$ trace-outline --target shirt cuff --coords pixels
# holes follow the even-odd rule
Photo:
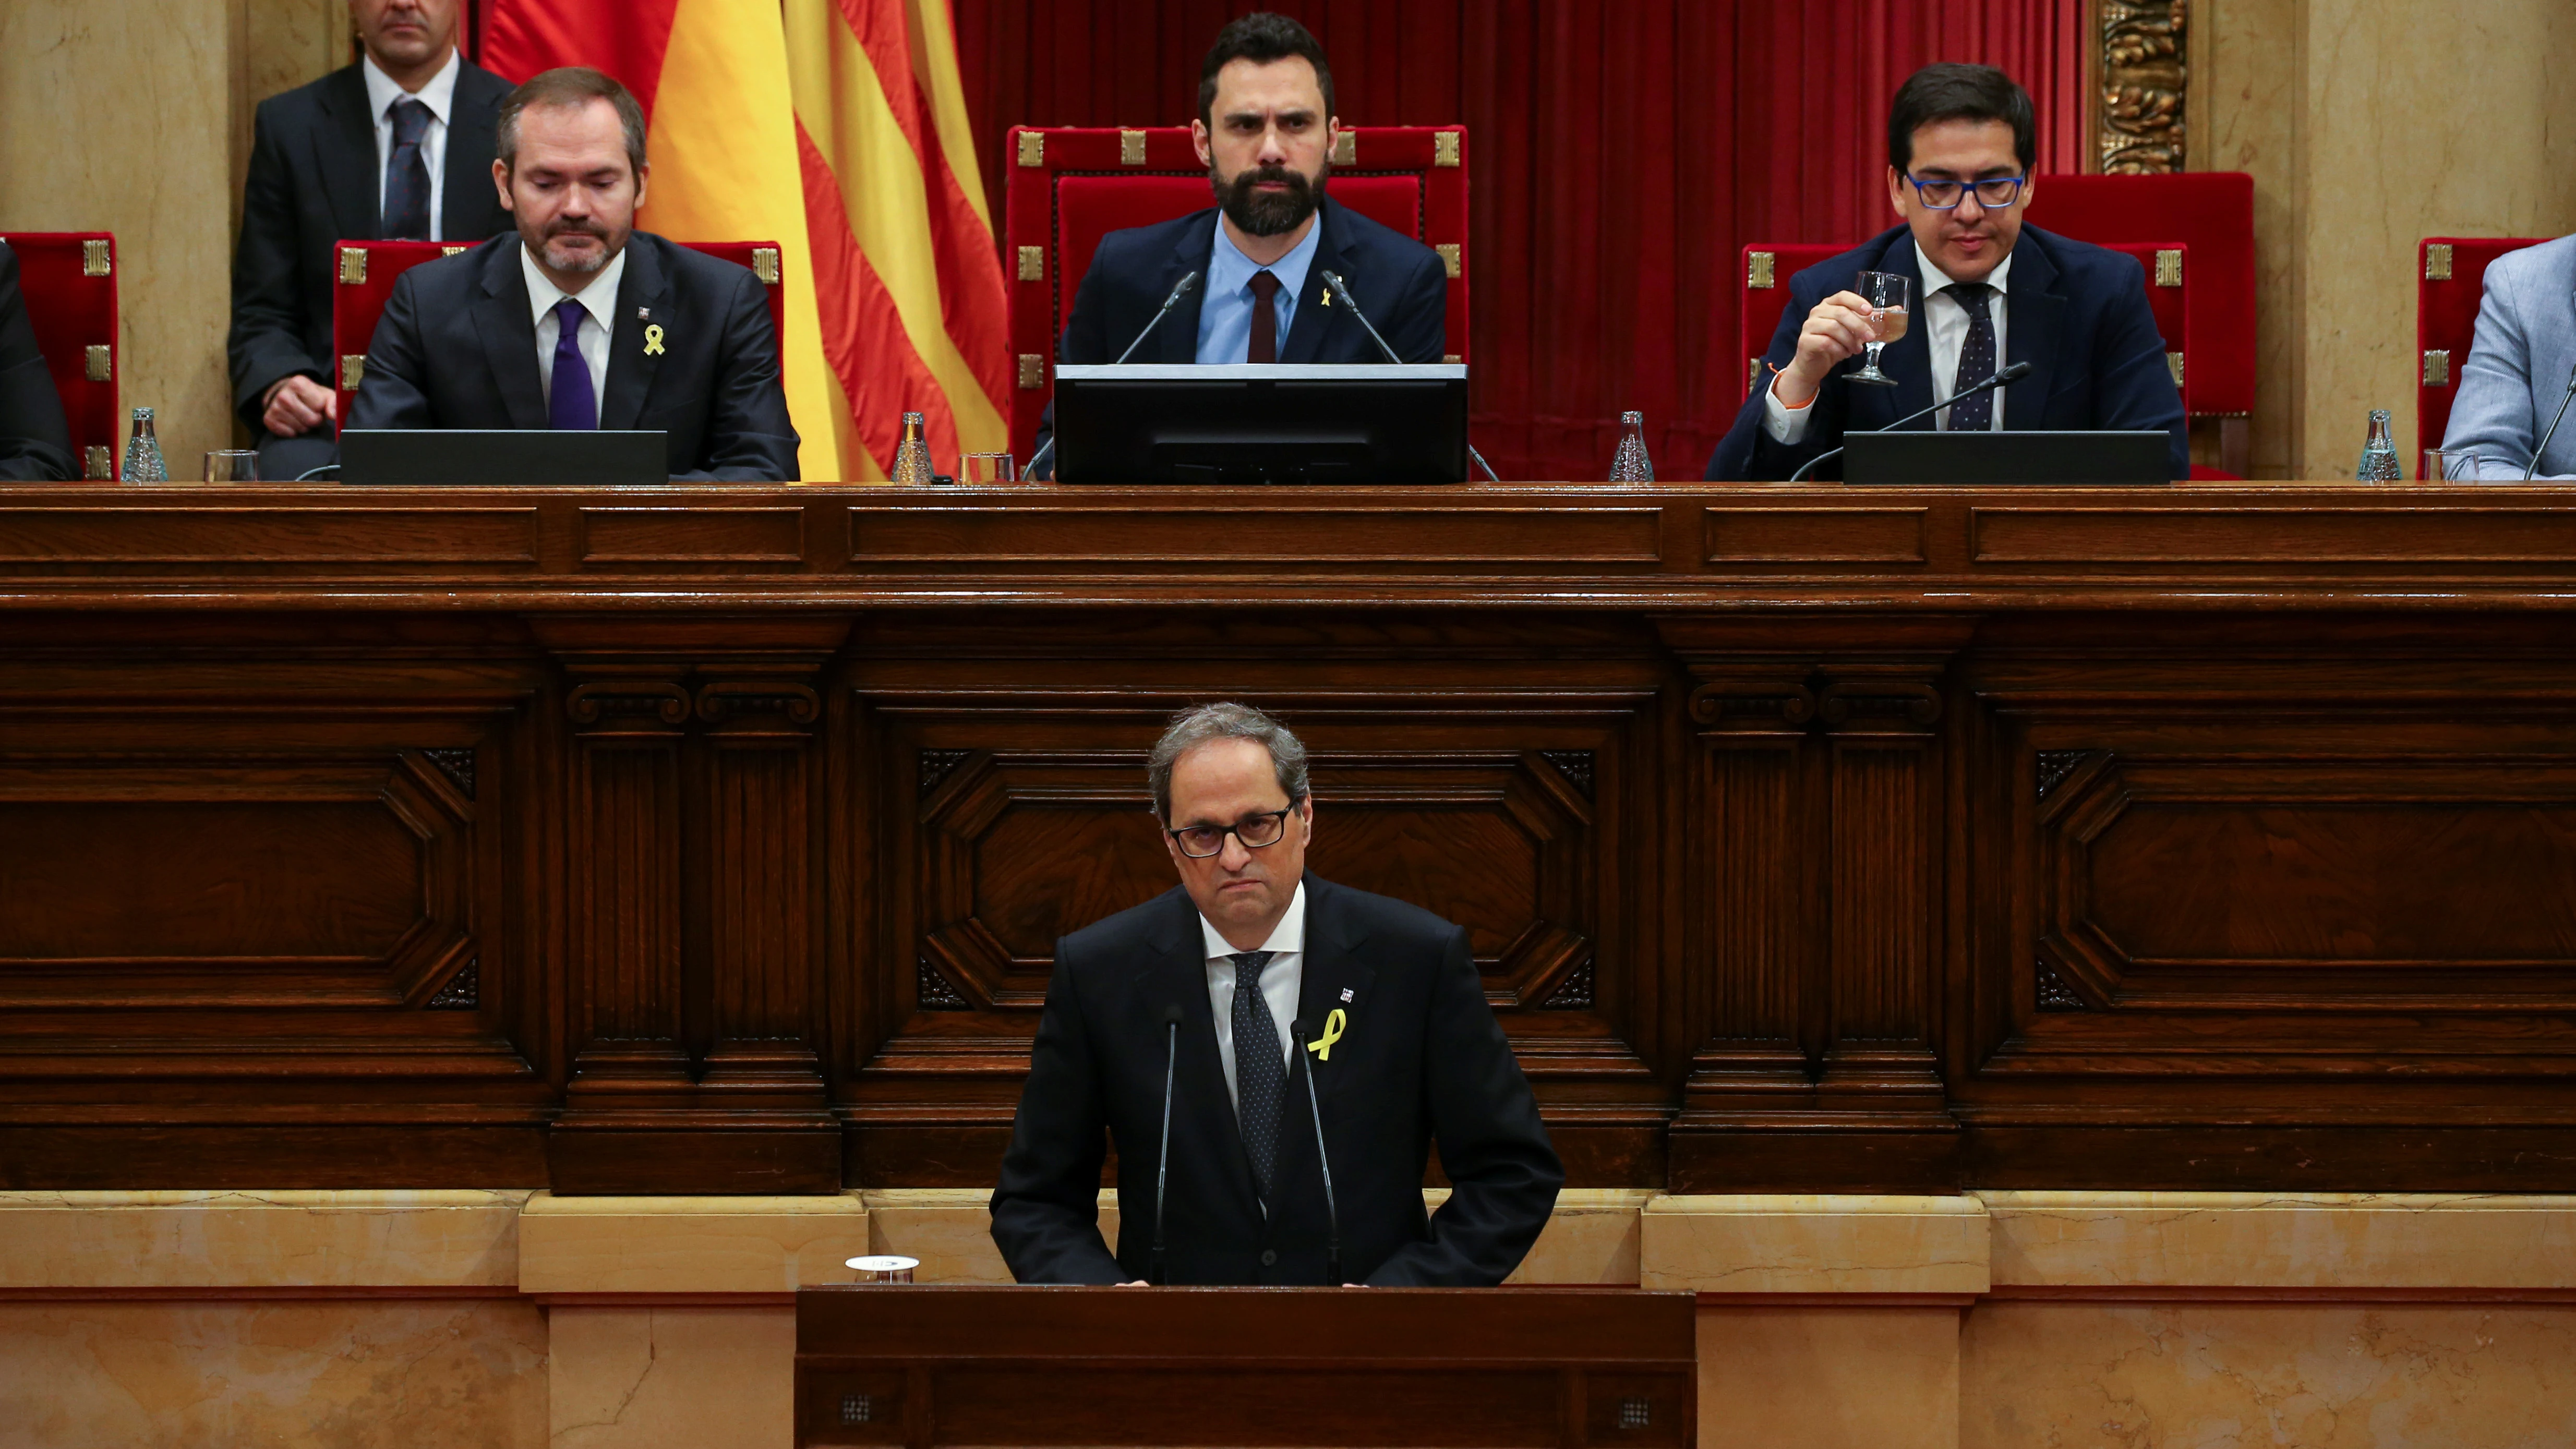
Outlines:
[[[1766,433],[1778,444],[1795,445],[1802,441],[1808,429],[1808,423],[1813,411],[1814,398],[1806,406],[1796,409],[1788,408],[1776,395],[1776,373],[1772,383],[1764,389]]]

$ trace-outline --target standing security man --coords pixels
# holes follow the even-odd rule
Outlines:
[[[1485,998],[1464,930],[1415,907],[1326,882],[1303,869],[1314,820],[1304,746],[1259,710],[1217,703],[1181,716],[1148,757],[1155,804],[1181,887],[1061,940],[1014,1133],[991,1204],[993,1238],[1020,1282],[1134,1284],[1151,1275],[1167,1064],[1172,1085],[1168,1191],[1162,1203],[1168,1282],[1179,1284],[1497,1285],[1516,1268],[1545,1225],[1564,1177],[1526,1081]],[[1121,1238],[1113,1257],[1096,1224],[1105,1130],[1118,1147]],[[1439,1213],[1426,1216],[1421,1185],[1433,1143],[1454,1189]],[[1339,1215],[1333,1223],[1308,1086],[1311,1079]],[[1337,1232],[1341,1272],[1330,1271]]]
[[[510,228],[490,181],[497,115],[509,84],[461,58],[454,43],[461,0],[349,0],[350,17],[365,52],[358,63],[258,105],[233,280],[233,316],[228,352],[237,412],[253,430],[264,478],[282,480],[336,461],[336,397],[330,382],[334,242],[343,239],[412,239],[477,242]]]

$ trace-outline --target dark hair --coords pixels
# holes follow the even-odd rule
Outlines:
[[[1916,71],[1900,87],[1893,101],[1888,128],[1889,164],[1900,174],[1910,173],[1913,134],[1923,126],[1951,120],[2006,123],[2013,131],[2015,154],[2026,175],[2036,166],[2036,110],[2027,91],[2002,71],[1991,66],[1939,62]]]
[[[1308,60],[1317,74],[1327,119],[1336,113],[1334,82],[1326,55],[1314,35],[1295,19],[1270,12],[1254,12],[1234,20],[1222,30],[1204,59],[1198,99],[1203,122],[1213,129],[1213,105],[1216,97],[1218,72],[1235,59],[1247,59],[1260,65],[1296,56]]]
[[[639,179],[646,162],[646,119],[638,103],[620,82],[601,71],[584,65],[546,70],[513,89],[505,99],[499,113],[496,140],[496,156],[514,170],[518,141],[518,124],[521,114],[531,106],[580,107],[597,98],[609,101],[620,120],[630,164]]]

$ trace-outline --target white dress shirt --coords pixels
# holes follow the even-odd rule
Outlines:
[[[1272,1017],[1281,1046],[1283,1065],[1293,1066],[1289,1027],[1296,1017],[1302,985],[1302,942],[1306,903],[1301,880],[1285,914],[1260,949],[1274,953],[1261,978],[1261,993]],[[1209,995],[1221,1064],[1229,1095],[1239,1105],[1231,1016],[1236,986],[1236,966],[1230,958],[1237,950],[1202,916]]]
[[[1912,321],[1923,328],[1930,357],[1934,402],[1946,403],[1954,392],[1959,361],[1971,322],[1964,304],[1945,290],[1954,280],[1936,267],[1917,242],[1915,247],[1919,271],[1927,294],[1917,304]],[[1795,445],[1804,437],[1813,406],[1790,410],[1776,395],[1776,376],[1772,388],[1765,393],[1766,431],[1778,443]],[[1998,371],[2008,356],[2006,291],[2012,258],[2008,252],[1984,281],[1994,289],[1986,303],[1993,330]],[[2007,388],[1994,389],[1989,430],[2002,431]],[[1951,428],[1947,410],[1932,415],[1937,428],[1944,432]]]
[[[443,240],[443,192],[445,144],[462,57],[452,49],[447,64],[415,93],[409,93],[381,70],[370,56],[361,55],[361,69],[371,109],[376,146],[379,213],[381,218],[384,202],[384,177],[394,144],[394,128],[389,112],[395,101],[409,95],[425,104],[433,116],[422,137],[420,152],[429,180],[428,210],[429,240]]]
[[[605,381],[614,322],[613,314],[625,260],[625,248],[620,249],[579,294],[565,294],[548,278],[522,240],[521,249],[522,266],[534,317],[537,360],[546,401],[550,408],[559,325],[553,309],[568,296],[577,296],[584,310],[575,343],[590,374],[595,406],[605,410]]]

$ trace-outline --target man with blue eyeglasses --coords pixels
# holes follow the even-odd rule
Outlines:
[[[1903,224],[1795,276],[1757,388],[1711,457],[1708,480],[1781,480],[1841,443],[1845,432],[1873,430],[1952,398],[2014,363],[2029,362],[2033,371],[2017,382],[1963,398],[1922,424],[1945,430],[2169,430],[2171,477],[2189,476],[2186,420],[2136,261],[2123,255],[2022,224],[2036,158],[2036,113],[2027,91],[1993,67],[1944,63],[1920,69],[1897,91],[1889,122],[1888,198]],[[1855,289],[1862,273],[1909,277],[1911,312],[1873,327],[1873,307]],[[1852,378],[1871,342],[1885,343],[1877,364],[1893,387]],[[1839,478],[1838,458],[1825,460],[1811,477]]]

